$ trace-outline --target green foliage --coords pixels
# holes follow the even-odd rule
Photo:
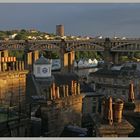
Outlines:
[[[43,53],[43,56],[50,59],[59,59],[59,55],[58,54],[54,52],[42,52],[41,55]]]
[[[4,32],[9,36],[10,35],[12,35],[12,33],[13,32],[9,31]]]
[[[94,58],[99,59],[100,59],[100,55],[97,54],[97,52],[91,51],[83,51],[79,52],[76,52],[75,55],[76,59],[85,58],[90,58],[93,59],[91,58],[95,59]]]
[[[131,60],[127,57],[129,56],[120,56],[119,59],[119,61],[124,62]]]
[[[2,40],[7,37],[8,37],[4,31],[0,31],[0,40]]]
[[[26,33],[26,30],[25,29],[21,29],[21,33]]]
[[[14,56],[15,57],[19,60],[23,60],[24,55],[24,51],[9,51],[9,56]]]
[[[56,54],[58,53],[52,53],[52,59],[58,59],[60,57]]]
[[[24,33],[20,33],[15,36],[15,40],[26,40],[27,38],[27,37]]]
[[[54,33],[50,33],[50,37],[55,37],[56,35]]]

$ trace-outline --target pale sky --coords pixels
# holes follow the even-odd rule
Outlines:
[[[100,35],[107,36],[117,36],[136,37],[140,37],[140,15],[139,17],[140,9],[140,4],[102,4],[97,4],[93,3],[87,4],[88,3],[79,4],[81,3],[65,4],[60,3],[48,4],[50,3],[36,4],[32,3],[28,4],[9,4],[11,3],[5,4],[0,3],[0,30],[22,29],[22,28],[26,29],[33,28],[46,32],[55,33],[55,26],[58,24],[63,24],[65,28],[65,35],[80,35],[85,36],[83,35],[96,36]]]

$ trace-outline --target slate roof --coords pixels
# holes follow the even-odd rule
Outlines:
[[[93,75],[100,76],[106,76],[111,77],[126,76],[135,76],[140,77],[140,71],[138,70],[133,69],[130,67],[125,67],[121,68],[121,70],[114,70],[108,69],[102,68],[104,69],[99,69],[99,70],[93,73],[90,73],[89,76],[95,76]]]
[[[51,64],[50,60],[45,58],[43,55],[38,59],[36,60],[35,64],[39,65],[46,64]]]

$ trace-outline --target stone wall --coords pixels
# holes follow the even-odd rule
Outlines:
[[[82,112],[82,95],[77,95],[73,96],[70,96],[62,98],[60,98],[54,101],[49,101],[42,103],[41,104],[41,113],[43,128],[43,130],[46,136],[59,136],[63,130],[64,126],[68,124],[76,125],[81,126]]]
[[[12,71],[4,72],[0,73],[0,104],[11,106],[17,105],[19,102],[20,99],[20,102],[24,102],[25,100],[26,83],[26,74],[29,72],[25,70],[21,71]]]
[[[27,118],[23,118],[19,120],[18,118],[16,119],[14,119],[9,121],[1,122],[0,125],[0,136],[3,137],[26,137],[28,136],[29,138],[30,134],[30,120]]]

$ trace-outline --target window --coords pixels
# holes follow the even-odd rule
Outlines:
[[[40,74],[40,67],[37,67],[37,74]]]

